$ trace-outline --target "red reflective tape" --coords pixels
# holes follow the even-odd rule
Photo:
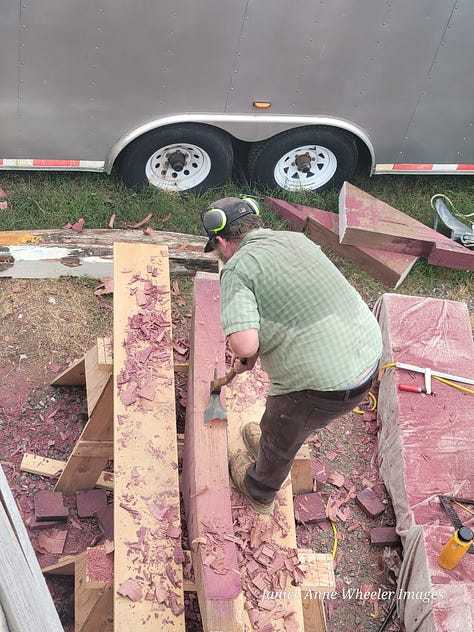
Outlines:
[[[3,159],[0,159],[0,166],[3,165]]]
[[[39,160],[33,159],[33,167],[76,167],[80,166],[80,160]]]
[[[474,164],[458,164],[456,170],[459,171],[474,171]]]
[[[433,164],[394,164],[393,169],[394,170],[408,170],[412,171],[416,170],[423,171],[428,171],[433,169]]]

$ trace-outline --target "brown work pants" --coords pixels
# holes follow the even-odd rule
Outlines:
[[[265,410],[260,423],[262,434],[259,445],[258,458],[247,470],[245,480],[247,488],[253,498],[265,503],[271,502],[289,473],[294,459],[300,447],[309,436],[327,425],[330,421],[351,411],[366,397],[373,383],[372,379],[363,392],[346,399],[328,399],[324,393],[308,390],[293,392],[287,394],[268,397]]]

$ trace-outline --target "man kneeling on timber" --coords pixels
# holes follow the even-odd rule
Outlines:
[[[297,452],[308,436],[358,405],[367,395],[376,378],[382,350],[381,332],[375,317],[360,296],[317,245],[300,233],[264,229],[257,202],[250,198],[229,197],[215,202],[200,215],[209,240],[204,251],[214,251],[224,264],[220,277],[220,305],[222,326],[235,357],[233,367],[237,373],[252,370],[259,356],[270,382],[265,411],[259,424],[252,422],[243,426],[242,437],[248,452],[239,451],[231,456],[229,464],[233,482],[255,510],[264,514],[272,512],[275,496],[288,474]]]

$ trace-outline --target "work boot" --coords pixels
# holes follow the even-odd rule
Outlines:
[[[268,514],[272,512],[274,508],[274,503],[273,499],[270,503],[264,503],[253,498],[248,491],[245,481],[245,476],[248,468],[254,461],[249,455],[243,452],[236,452],[230,457],[229,462],[230,475],[235,486],[239,491],[248,501],[251,506],[260,514]]]
[[[243,426],[242,431],[242,436],[243,442],[250,454],[256,459],[257,459],[259,443],[260,442],[261,434],[260,424],[253,422],[249,422]]]

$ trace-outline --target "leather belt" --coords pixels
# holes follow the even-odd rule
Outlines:
[[[364,382],[351,389],[331,391],[324,391],[310,390],[310,392],[324,399],[340,401],[345,401],[363,394],[369,391],[373,384],[378,373],[379,364],[377,364],[376,368],[372,371]]]

